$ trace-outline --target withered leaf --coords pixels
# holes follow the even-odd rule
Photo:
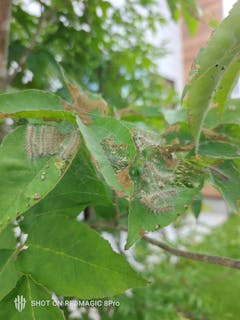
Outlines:
[[[106,115],[108,112],[108,108],[106,102],[100,97],[93,97],[86,91],[80,90],[72,84],[68,83],[68,88],[73,99],[73,104],[69,104],[64,102],[63,103],[64,108],[69,111],[75,111],[83,122],[86,124],[88,124],[92,122],[92,120],[89,114],[91,112],[95,110],[99,111],[101,115]]]

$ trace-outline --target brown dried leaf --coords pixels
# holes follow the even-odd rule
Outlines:
[[[90,118],[89,114],[90,112],[97,109],[102,115],[106,115],[108,111],[108,108],[106,103],[103,99],[90,97],[88,92],[84,91],[81,91],[76,87],[69,83],[68,88],[70,92],[73,99],[73,103],[74,104],[70,105],[64,102],[63,103],[65,110],[70,111],[75,111],[83,122],[86,124],[88,124],[92,122],[91,116]]]
[[[120,183],[124,188],[129,189],[132,187],[132,181],[129,175],[129,169],[130,165],[128,166],[120,172],[117,175],[118,179]]]

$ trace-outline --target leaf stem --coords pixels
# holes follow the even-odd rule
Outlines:
[[[163,242],[159,240],[156,240],[148,236],[144,235],[143,234],[142,239],[143,240],[149,243],[162,249],[167,252],[176,256],[193,260],[210,264],[214,264],[230,268],[239,269],[240,269],[240,259],[236,259],[227,257],[212,255],[201,253],[194,252],[190,251],[186,251],[181,249],[178,249]],[[128,231],[127,227],[119,225],[117,226],[106,224],[95,224],[91,226],[96,229],[101,228],[110,228],[114,230],[127,231]]]

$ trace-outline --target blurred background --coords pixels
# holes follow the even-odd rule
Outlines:
[[[124,120],[132,121],[144,130],[155,130],[159,132],[181,120],[181,111],[175,119],[180,103],[180,96],[188,80],[191,67],[200,48],[205,46],[213,30],[228,13],[235,1],[225,0],[174,1],[156,0],[81,0],[16,0],[12,2],[7,85],[10,90],[34,88],[57,92],[64,100],[69,98],[64,82],[63,73],[85,89],[101,94],[108,103],[113,115]],[[239,271],[224,268],[176,258],[149,245],[141,242],[128,252],[124,251],[126,234],[123,230],[120,234],[104,232],[103,236],[109,240],[115,250],[127,256],[130,262],[136,269],[140,270],[153,282],[145,288],[131,290],[114,299],[120,301],[120,306],[116,308],[84,308],[64,310],[69,319],[73,319],[180,320],[188,319],[203,320],[237,320],[240,316],[240,307],[238,300],[240,290]],[[194,251],[204,251],[212,254],[238,257],[240,242],[239,216],[233,215],[216,190],[207,185],[193,215],[191,211],[180,221],[152,235],[176,246]],[[240,97],[240,82],[233,91],[233,97]],[[171,5],[176,3],[176,8]]]

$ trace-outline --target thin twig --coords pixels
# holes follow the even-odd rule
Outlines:
[[[29,55],[32,51],[36,45],[40,34],[44,25],[44,22],[45,20],[43,12],[42,12],[37,25],[36,30],[29,44],[24,51],[17,62],[18,65],[11,75],[8,76],[7,82],[8,86],[15,78],[19,72],[21,72],[27,60]]]
[[[11,17],[11,0],[2,0],[1,2],[0,17],[0,89],[1,91],[6,89],[7,67],[8,54],[9,40],[10,23]]]
[[[158,240],[153,239],[145,235],[141,238],[145,241],[166,251],[170,253],[179,257],[182,257],[197,261],[203,262],[211,264],[215,264],[223,266],[230,268],[240,269],[240,259],[235,259],[226,257],[204,254],[178,249],[168,245],[165,243]]]
[[[239,269],[240,269],[240,259],[237,259],[226,257],[212,255],[200,253],[188,251],[183,250],[175,248],[159,240],[152,239],[152,238],[145,235],[143,235],[141,239],[168,252],[176,256],[185,258],[201,262],[204,262],[210,264],[214,264],[219,265],[230,268]],[[96,229],[101,228],[110,228],[115,230],[128,231],[127,227],[119,225],[117,226],[106,224],[96,224],[91,226]]]

